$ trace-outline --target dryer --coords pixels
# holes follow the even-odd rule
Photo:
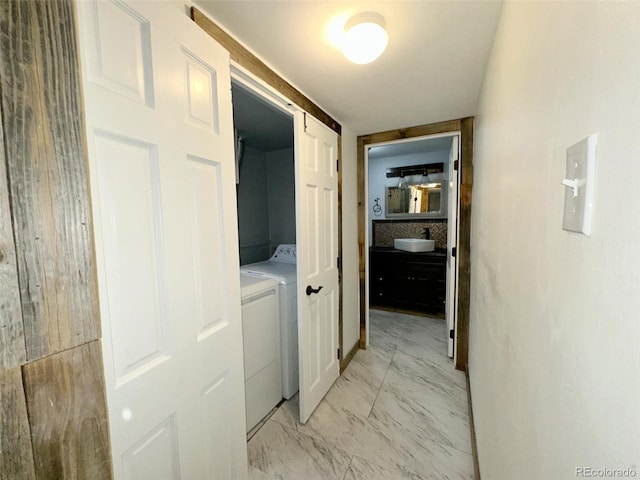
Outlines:
[[[297,288],[296,244],[280,244],[269,260],[241,266],[240,273],[261,277],[272,278],[278,282],[279,286],[280,332],[280,340],[282,375],[282,396],[288,400],[298,391],[299,379],[298,356]]]
[[[281,364],[279,322],[279,302],[278,283],[273,279],[240,274],[241,284],[245,385],[246,409],[247,432],[254,428],[282,399],[281,390]]]

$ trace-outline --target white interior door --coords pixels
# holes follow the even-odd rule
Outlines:
[[[309,115],[297,112],[295,117],[296,153],[296,182],[298,325],[300,377],[300,422],[305,423],[338,377],[339,373],[338,348],[338,318],[339,298],[337,261],[338,257],[337,134]]]
[[[176,5],[170,2],[77,2],[89,152],[91,185],[102,322],[104,367],[115,479],[224,479],[247,478],[243,358],[231,103],[228,53],[199,29]]]
[[[459,203],[458,199],[459,185],[459,166],[457,171],[455,167],[459,162],[459,136],[452,137],[452,144],[449,165],[448,217],[448,229],[447,240],[448,246],[446,280],[446,314],[448,338],[448,357],[454,357],[455,328],[457,305],[457,290],[458,264],[456,256],[454,256],[454,248],[457,254],[458,240],[458,219]]]

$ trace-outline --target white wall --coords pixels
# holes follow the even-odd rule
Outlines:
[[[294,162],[294,153],[292,149],[277,150],[265,153],[267,176],[269,223],[269,229],[272,251],[281,243],[296,244],[295,185]]]
[[[343,283],[343,338],[342,351],[346,355],[359,340],[360,331],[359,310],[359,260],[358,231],[357,164],[357,137],[347,128],[343,124],[342,131],[342,225]]]
[[[485,81],[476,122],[471,265],[472,280],[469,366],[481,473],[484,479],[576,479],[576,467],[640,467],[640,248],[640,196],[636,182],[640,176],[640,2],[510,2],[505,5]],[[593,234],[590,238],[562,231],[563,187],[566,148],[595,131],[600,134]]]

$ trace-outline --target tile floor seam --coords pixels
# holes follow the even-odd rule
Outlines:
[[[384,382],[391,367],[392,362],[394,357],[397,350],[397,346],[396,346],[391,357],[391,359],[383,377],[382,381],[379,386],[376,393],[376,396],[368,413],[366,418],[369,419],[372,412],[376,403],[376,402],[384,384]]]
[[[268,420],[268,421],[272,421],[284,427],[299,433],[299,431],[297,428],[294,430],[288,427],[284,420],[280,421],[277,416],[276,413],[283,407],[284,403],[285,403],[291,400],[292,399],[289,399],[284,401],[283,404],[278,407]]]
[[[348,474],[355,455],[351,455],[349,462],[349,463],[342,478],[342,480],[346,480]]]

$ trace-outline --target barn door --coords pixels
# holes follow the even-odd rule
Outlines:
[[[169,2],[77,2],[86,113],[102,324],[104,365],[115,477],[119,479],[222,479],[245,478],[247,474],[242,331],[240,304],[232,122],[228,53],[190,21],[178,7]]]
[[[300,378],[300,422],[305,423],[339,375],[338,344],[338,306],[339,298],[337,261],[338,257],[337,134],[309,115],[297,112],[295,118],[296,150],[296,215],[297,221],[298,317]]]

